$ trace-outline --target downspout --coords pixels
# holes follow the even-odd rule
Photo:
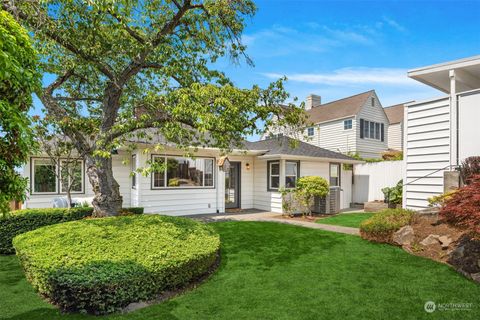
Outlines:
[[[458,103],[456,91],[456,74],[455,70],[449,70],[450,86],[450,171],[455,170],[455,168],[458,164],[458,118],[457,114],[458,110]]]

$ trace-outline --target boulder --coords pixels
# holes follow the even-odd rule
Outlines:
[[[448,248],[450,244],[451,244],[453,240],[447,236],[440,236],[438,239],[440,242],[443,249],[444,249]]]
[[[401,228],[393,234],[393,242],[401,246],[409,245],[413,242],[414,238],[414,232],[413,228],[409,225],[408,225]]]
[[[431,234],[428,236],[420,242],[421,245],[426,246],[432,245],[434,244],[438,244],[439,242],[439,237],[440,236]]]

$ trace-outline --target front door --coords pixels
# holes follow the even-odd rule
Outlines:
[[[225,173],[225,209],[232,208],[240,208],[240,174],[241,162],[230,162],[230,168]]]

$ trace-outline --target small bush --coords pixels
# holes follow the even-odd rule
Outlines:
[[[399,181],[396,186],[392,187],[386,187],[381,189],[381,190],[384,194],[386,202],[390,203],[388,204],[398,205],[402,204],[403,196],[403,180],[399,180]]]
[[[410,223],[413,216],[414,212],[410,210],[400,209],[385,209],[375,214],[370,218],[364,221],[360,226],[360,230],[362,238],[376,242],[387,243],[393,243],[392,238],[395,231]]]
[[[132,214],[136,215],[145,213],[144,212],[144,208],[142,207],[130,207],[128,208],[124,208],[123,207],[122,212],[124,215]]]
[[[462,180],[465,184],[469,184],[473,176],[478,175],[480,174],[480,156],[473,156],[467,158],[463,160],[460,168],[460,173]]]
[[[324,178],[317,176],[305,176],[298,179],[296,187],[294,191],[294,196],[297,201],[301,204],[303,208],[303,212],[311,215],[311,208],[313,205],[314,197],[325,197],[329,192],[329,184]]]
[[[0,217],[0,254],[11,254],[15,253],[12,243],[13,238],[18,235],[45,226],[70,221],[82,219],[92,215],[93,208],[73,208],[69,210],[66,208],[28,209],[13,211],[6,217]]]
[[[27,277],[37,291],[65,311],[77,311],[98,314],[109,313],[124,307],[133,302],[152,299],[165,290],[182,287],[207,272],[215,262],[220,244],[219,236],[210,226],[190,219],[155,215],[136,215],[130,216],[89,219],[44,227],[18,236],[14,239],[14,245]]]
[[[480,235],[480,175],[475,175],[469,179],[470,183],[460,188],[447,199],[439,212],[440,216],[444,218],[446,222],[456,227],[462,228]]]

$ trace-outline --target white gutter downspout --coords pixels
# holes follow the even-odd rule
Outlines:
[[[458,126],[457,105],[456,82],[457,84],[456,77],[456,70],[449,70],[450,86],[450,171],[455,170],[455,168],[458,164]]]

